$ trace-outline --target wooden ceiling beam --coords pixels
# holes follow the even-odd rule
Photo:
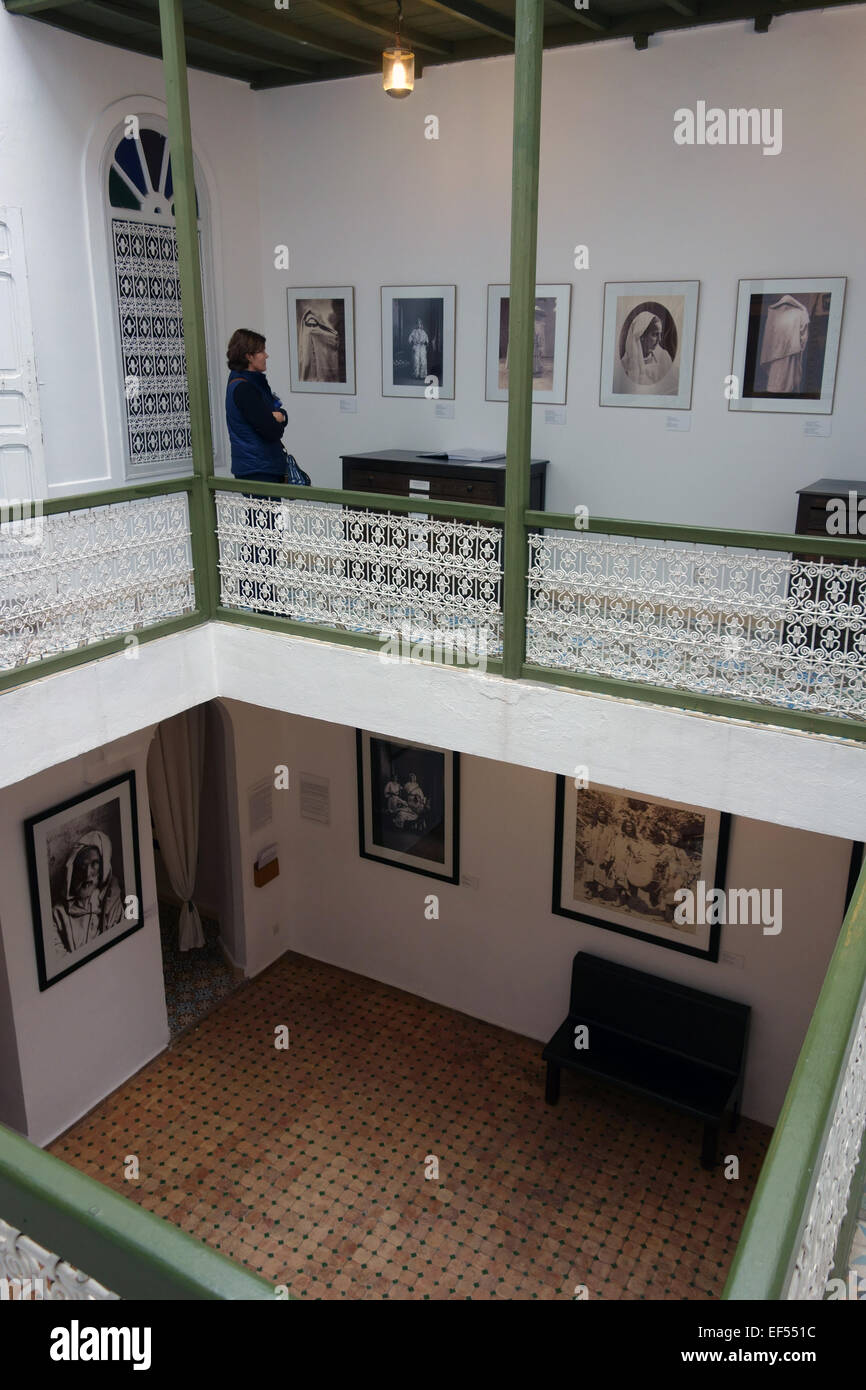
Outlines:
[[[611,28],[612,21],[607,12],[595,5],[594,0],[590,0],[588,8],[582,9],[575,8],[574,0],[553,0],[553,2],[569,12],[576,21],[589,28],[600,32],[604,32]]]
[[[184,30],[187,39],[259,62],[267,67],[271,66],[312,77],[317,76],[322,66],[280,51],[250,44],[221,33],[185,23]],[[149,27],[159,30],[160,26],[158,15],[134,6],[118,3],[118,0],[85,0],[88,5],[126,19],[133,19]]]
[[[694,18],[698,16],[699,12],[697,4],[688,2],[688,0],[664,0],[667,6],[679,14],[687,17]]]
[[[10,13],[24,15],[31,15],[47,9],[57,9],[65,7],[76,2],[76,0],[5,0],[5,8]]]
[[[259,9],[238,0],[206,0],[213,8],[242,20],[253,28],[265,31],[306,47],[312,48],[338,58],[347,59],[363,68],[374,70],[381,66],[381,55],[356,46],[337,37],[332,37],[297,24],[284,17],[284,12],[271,12]]]
[[[395,32],[394,21],[390,21],[372,12],[364,11],[345,0],[316,0],[317,7],[369,31],[392,40]],[[449,56],[453,55],[453,44],[447,41],[416,33],[414,35],[402,34],[405,43],[415,49],[421,49],[440,55]]]
[[[151,42],[144,38],[136,38],[111,34],[83,21],[70,19],[64,12],[61,16],[37,14],[32,17],[37,21],[46,22],[73,35],[162,61],[162,52],[160,40]],[[197,69],[245,83],[249,83],[249,74],[215,60],[204,60],[188,54],[188,65]]]
[[[453,17],[458,17],[500,38],[507,38],[513,46],[514,34],[514,25],[506,17],[473,0],[423,0],[424,3]]]

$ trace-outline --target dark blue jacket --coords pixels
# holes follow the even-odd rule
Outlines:
[[[231,370],[226,390],[226,417],[231,446],[231,468],[234,476],[243,477],[253,473],[271,474],[281,482],[286,472],[286,454],[280,439],[287,425],[273,418],[272,411],[283,409],[281,401],[272,391],[263,372]]]

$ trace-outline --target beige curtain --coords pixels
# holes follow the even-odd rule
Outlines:
[[[204,763],[205,723],[203,707],[197,707],[164,721],[158,725],[148,759],[148,780],[152,813],[160,850],[173,890],[182,901],[179,922],[179,950],[184,951],[205,945],[205,940],[199,913],[192,899],[197,869],[201,791]]]

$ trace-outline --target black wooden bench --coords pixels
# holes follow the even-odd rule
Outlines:
[[[708,1169],[716,1165],[719,1131],[726,1112],[731,1110],[731,1130],[736,1127],[742,1095],[750,1011],[748,1006],[596,957],[581,951],[574,957],[569,1015],[541,1054],[547,1065],[546,1100],[554,1105],[559,1097],[561,1067],[566,1067],[659,1101],[705,1121],[701,1163]],[[586,1035],[576,1031],[585,1025]]]

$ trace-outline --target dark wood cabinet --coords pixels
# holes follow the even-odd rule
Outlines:
[[[858,532],[859,503],[866,498],[866,481],[822,478],[812,484],[798,490],[798,504],[795,528],[795,533],[810,536],[861,537],[863,533]],[[830,500],[842,500],[846,510],[846,520],[844,530],[828,532],[827,523],[831,514],[826,507]],[[845,562],[836,559],[835,563]],[[853,507],[849,505],[853,500]]]
[[[425,457],[414,451],[394,450],[342,456],[342,485],[345,490],[388,493],[400,496],[427,496],[431,499],[503,506],[505,499],[505,458],[482,463],[471,463]],[[529,506],[535,510],[544,510],[547,461],[534,459],[531,463]]]

